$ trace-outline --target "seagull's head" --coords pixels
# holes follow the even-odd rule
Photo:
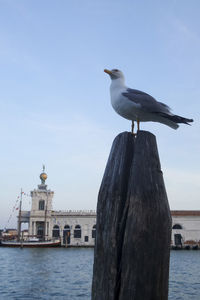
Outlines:
[[[104,69],[104,72],[110,75],[111,79],[113,80],[118,79],[122,79],[124,82],[124,76],[122,72],[123,71],[121,71],[117,69],[107,70],[109,69]]]

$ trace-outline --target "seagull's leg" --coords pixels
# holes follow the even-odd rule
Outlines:
[[[131,130],[131,132],[134,136],[134,121],[132,121]]]
[[[137,118],[137,128],[139,132],[140,129],[140,122]]]

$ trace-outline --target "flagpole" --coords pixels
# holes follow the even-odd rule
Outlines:
[[[18,241],[20,241],[21,231],[21,215],[22,201],[22,192],[23,194],[22,189],[21,187],[21,191],[20,202],[19,209],[18,224]]]

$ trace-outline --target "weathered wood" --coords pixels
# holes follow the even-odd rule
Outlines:
[[[96,244],[95,248],[92,291],[92,300],[164,300],[168,299],[168,287],[169,261],[171,230],[171,217],[161,169],[158,154],[155,136],[148,132],[140,131],[135,139],[132,134],[125,132],[118,135],[114,141],[103,178],[99,193],[97,209],[97,223]]]

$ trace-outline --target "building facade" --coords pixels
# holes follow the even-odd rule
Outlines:
[[[96,212],[91,210],[89,211],[75,211],[71,210],[65,211],[57,211],[53,210],[52,205],[53,198],[54,192],[48,189],[45,183],[47,176],[43,168],[43,173],[40,174],[41,183],[38,188],[31,191],[32,204],[30,211],[21,211],[20,221],[18,217],[18,222],[23,223],[28,223],[28,227],[29,237],[38,237],[43,240],[51,240],[60,238],[62,245],[69,246],[88,246],[86,247],[94,246],[95,242],[96,232]]]
[[[197,246],[197,244],[200,249],[200,211],[198,210],[173,210],[175,211],[171,211],[172,219],[172,233],[171,242],[173,246]]]
[[[43,171],[40,175],[41,183],[38,188],[31,191],[32,205],[30,211],[21,211],[20,223],[25,222],[29,224],[28,231],[29,236],[34,237],[38,237],[44,240],[51,240],[60,238],[62,245],[69,246],[94,246],[96,234],[96,212],[91,210],[89,211],[74,211],[70,210],[66,211],[54,211],[52,205],[54,192],[48,189],[45,183],[48,175]],[[181,210],[179,211],[171,211],[172,219],[172,229],[171,242],[172,246],[184,246],[189,245],[193,246],[197,245],[200,249],[200,211],[185,211]]]

